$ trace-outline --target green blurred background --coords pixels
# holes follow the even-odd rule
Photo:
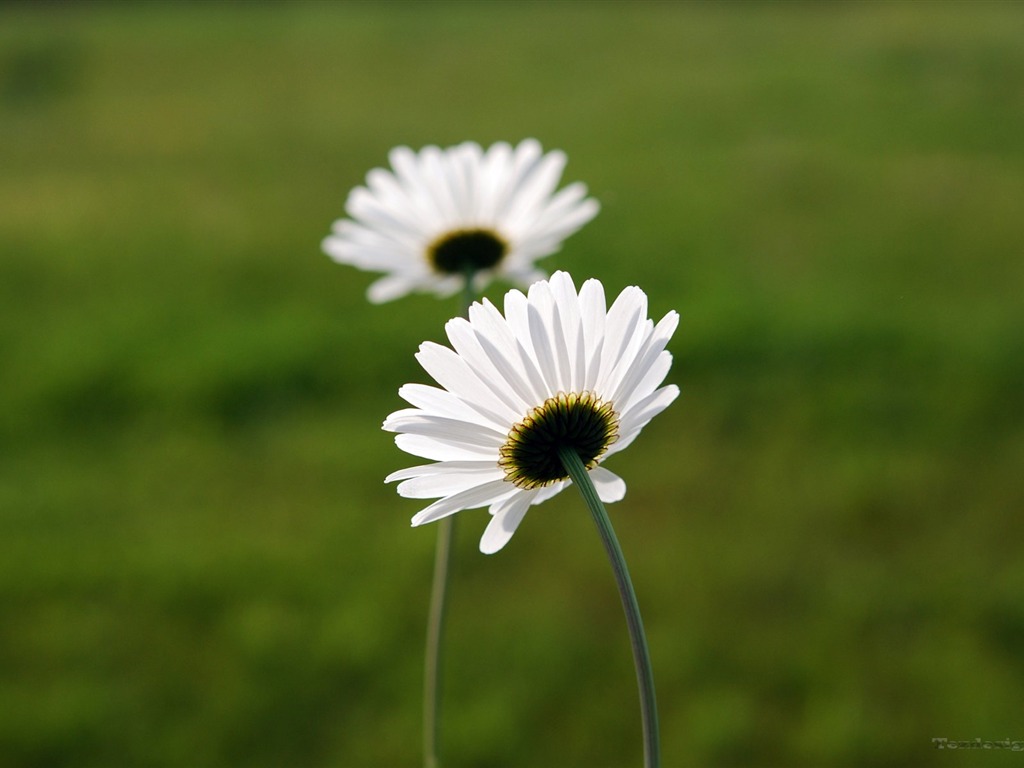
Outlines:
[[[655,317],[677,308],[683,320],[671,347],[682,397],[609,465],[629,482],[627,498],[611,508],[644,611],[660,698],[665,765],[1015,765],[1021,756],[936,751],[931,739],[1024,739],[1024,479],[1024,6],[1010,3],[262,3],[4,4],[0,21],[0,766],[418,766],[420,759],[420,681],[433,530],[408,527],[418,503],[398,498],[382,477],[411,462],[379,428],[405,381],[427,381],[411,356],[424,337],[438,340],[457,303],[418,297],[376,308],[363,299],[371,276],[331,263],[318,248],[349,192],[395,146],[535,138],[570,155],[565,181],[585,180],[603,211],[544,265],[602,279],[611,295],[632,282],[646,288]],[[444,752],[449,766],[638,766],[641,752],[637,696],[626,631],[609,568],[582,502],[569,492],[532,512],[507,549],[490,558],[475,551],[486,512],[460,515],[450,621]]]

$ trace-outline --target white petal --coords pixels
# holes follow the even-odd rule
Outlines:
[[[623,431],[620,426],[619,438],[607,449],[605,457],[621,451],[627,448],[639,435],[642,430],[642,425],[627,432]]]
[[[478,189],[479,193],[478,214],[481,223],[493,224],[496,220],[499,210],[505,203],[507,182],[512,159],[512,148],[507,142],[499,142],[492,145],[482,157],[478,171]]]
[[[471,176],[472,172],[468,169],[467,164],[473,163],[472,143],[468,142],[452,148],[442,156],[442,165],[448,189],[457,215],[464,221],[469,222],[476,219],[476,208]]]
[[[539,377],[532,359],[522,351],[508,324],[494,306],[486,298],[480,303],[475,303],[470,307],[469,314],[477,342],[492,364],[495,371],[508,385],[518,398],[518,413],[513,423],[519,420],[529,409],[543,400],[538,400],[539,394],[534,383]]]
[[[614,389],[625,373],[623,361],[630,361],[635,355],[645,336],[647,298],[643,291],[634,286],[629,286],[622,291],[609,310],[605,327],[605,336],[602,352],[601,367],[595,387],[600,394],[610,394]]]
[[[563,152],[555,150],[539,158],[537,162],[529,168],[526,174],[520,179],[516,194],[503,218],[503,224],[518,235],[526,231],[537,219],[544,204],[557,185],[566,163],[567,158]]]
[[[424,342],[415,356],[424,369],[444,388],[460,397],[465,402],[479,406],[488,413],[501,414],[507,407],[503,400],[494,394],[493,387],[508,386],[502,381],[484,383],[477,376],[469,365],[451,349],[432,342]]]
[[[370,171],[367,175],[367,183],[370,189],[382,203],[390,206],[403,208],[411,219],[416,221],[420,231],[426,231],[433,226],[433,211],[422,204],[422,199],[410,193],[409,189],[401,184],[395,175],[383,169],[377,168]]]
[[[586,370],[582,386],[583,390],[594,391],[600,366],[606,316],[606,304],[603,286],[599,280],[589,279],[582,286],[579,295],[579,302],[586,360]]]
[[[538,505],[554,497],[571,484],[569,481],[558,481],[550,485],[537,490],[535,495],[532,501],[532,505]]]
[[[353,218],[378,231],[385,231],[395,236],[400,235],[407,238],[422,237],[423,225],[413,211],[407,206],[389,206],[383,203],[369,190],[364,187],[356,187],[349,195],[345,208],[347,213]]]
[[[661,385],[670,370],[673,359],[671,353],[661,350],[650,364],[645,363],[636,365],[636,369],[639,379],[626,382],[620,387],[621,396],[614,401],[622,414],[634,408],[634,404],[649,396],[655,389]]]
[[[425,170],[419,156],[407,148],[399,147],[389,153],[389,158],[394,169],[397,181],[407,195],[423,213],[430,223],[431,228],[435,229],[444,225],[444,215],[437,205],[437,197],[434,193],[434,185]]]
[[[558,250],[562,241],[575,232],[596,216],[601,208],[595,199],[576,200],[586,194],[586,186],[582,184],[575,184],[562,190],[540,214],[527,230],[518,234],[516,241],[518,246],[534,253],[536,257],[545,256]]]
[[[385,248],[391,246],[408,244],[414,242],[413,238],[404,237],[399,233],[377,230],[362,223],[348,219],[339,219],[332,223],[331,230],[332,234],[338,238],[360,246],[372,246],[376,245]],[[416,238],[417,243],[420,238]]]
[[[539,372],[543,378],[549,397],[568,387],[562,380],[556,363],[556,352],[552,338],[553,302],[548,282],[538,282],[531,286],[528,293],[527,318],[532,346],[537,359]]]
[[[418,457],[434,461],[489,460],[495,463],[499,460],[497,450],[484,448],[478,446],[415,434],[406,434],[402,433],[395,436],[395,443],[402,450]]]
[[[410,241],[404,241],[376,232],[350,220],[342,220],[333,227],[334,233],[322,241],[322,249],[331,259],[339,263],[352,265],[362,269],[379,271],[398,270],[414,273],[426,273],[426,263],[420,259],[421,250],[417,244]]]
[[[589,471],[589,476],[595,487],[602,502],[611,503],[619,501],[624,497],[626,490],[626,484],[620,477],[603,467],[597,466]]]
[[[385,482],[390,482],[412,478],[453,472],[466,473],[476,473],[481,474],[490,472],[495,469],[495,462],[489,461],[441,461],[433,463],[405,468],[391,473],[385,478]]]
[[[415,283],[400,275],[387,275],[373,282],[367,290],[367,297],[371,303],[380,304],[399,298],[411,292],[414,287]]]
[[[471,509],[496,503],[516,493],[521,493],[520,489],[505,480],[495,480],[469,489],[438,500],[422,510],[412,518],[412,525],[416,526],[437,520],[465,509]]]
[[[422,476],[411,478],[399,483],[396,490],[400,496],[407,498],[437,498],[452,495],[497,480],[503,480],[504,474],[502,469],[493,465],[489,472],[478,472],[474,471],[464,472],[450,471],[427,476]]]
[[[521,194],[521,190],[524,180],[528,178],[542,155],[542,149],[540,143],[535,139],[524,139],[514,150],[510,165],[507,169],[507,178],[506,195],[501,215],[506,216]]]
[[[440,297],[445,297],[452,296],[464,289],[464,283],[462,277],[457,275],[445,276],[437,276],[431,275],[430,280],[432,284],[432,291]]]
[[[557,300],[553,300],[550,310],[552,316],[545,322],[548,337],[551,341],[557,368],[558,391],[575,391],[574,379],[575,339],[573,335],[572,339],[566,335],[565,321],[562,316],[564,308],[560,306]]]
[[[673,384],[661,388],[637,403],[626,413],[622,414],[619,427],[620,435],[619,439],[609,447],[606,456],[622,450],[630,444],[642,428],[655,416],[666,408],[675,400],[679,393],[678,387]]]
[[[483,554],[493,554],[504,547],[518,528],[531,504],[535,491],[521,491],[509,498],[492,506],[491,511],[493,515],[480,541],[479,548]]]
[[[429,185],[444,228],[450,226],[464,219],[464,214],[459,208],[452,187],[444,154],[438,147],[429,146],[420,151],[420,166],[424,176]]]
[[[389,151],[389,163],[394,170],[399,181],[407,188],[414,188],[422,184],[417,155],[407,146],[398,146]]]
[[[608,311],[605,330],[606,338],[606,353],[609,358],[616,360],[620,357],[635,333],[637,328],[646,318],[646,309],[647,301],[646,294],[636,286],[627,286],[618,296]]]
[[[563,373],[569,391],[581,392],[586,365],[584,344],[582,334],[579,300],[571,277],[565,272],[560,271],[551,276],[550,282],[558,317],[562,325],[558,328],[560,341],[564,347],[563,357],[569,370]]]
[[[463,318],[454,318],[446,324],[445,329],[452,346],[459,355],[474,371],[482,382],[501,381],[506,385],[492,387],[491,391],[507,408],[500,414],[506,421],[506,428],[517,422],[528,405],[523,398],[524,394],[519,378],[512,367],[498,355],[496,362],[493,356],[489,356],[471,322]]]
[[[496,453],[508,435],[488,427],[464,421],[426,414],[418,409],[404,409],[391,414],[384,422],[383,429],[388,431],[421,435],[452,442],[469,447],[475,446],[484,449],[491,449]]]
[[[508,327],[514,335],[523,370],[527,373],[534,395],[534,399],[538,405],[554,394],[542,375],[538,358],[534,350],[529,318],[529,301],[523,293],[517,290],[512,290],[506,293],[504,300],[505,319]]]
[[[472,408],[457,396],[445,390],[425,384],[409,383],[399,388],[398,395],[412,405],[430,414],[467,421],[493,427],[503,432],[507,432],[510,425],[498,416],[485,413],[478,407]]]
[[[643,345],[637,352],[635,360],[629,362],[629,366],[619,384],[609,392],[609,398],[623,410],[627,408],[630,401],[639,399],[648,395],[661,381],[667,373],[666,364],[671,365],[671,354],[666,359],[660,356],[678,325],[679,317],[673,310],[664,317],[647,337]],[[648,378],[654,365],[664,369],[662,376],[652,383],[648,380],[645,384],[647,391],[635,392],[640,383]]]

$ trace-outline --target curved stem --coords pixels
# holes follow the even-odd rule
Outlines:
[[[437,537],[425,650],[423,716],[424,768],[440,768],[440,724],[442,668],[443,655],[442,651],[448,595],[449,573],[452,543],[454,535],[454,515],[438,521]],[[469,309],[475,298],[474,287],[475,270],[467,266],[464,275],[461,316],[467,317]]]
[[[604,506],[601,501],[582,461],[574,449],[564,447],[559,449],[559,455],[565,469],[579,490],[591,512],[610,561],[618,587],[625,614],[630,637],[639,690],[644,743],[644,768],[658,768],[660,762],[659,729],[652,667],[638,604],[623,554]]]

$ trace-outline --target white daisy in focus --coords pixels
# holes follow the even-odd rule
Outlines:
[[[441,387],[406,383],[398,394],[414,407],[391,413],[382,428],[397,433],[396,443],[403,451],[436,462],[393,472],[385,481],[401,481],[396,489],[404,497],[437,500],[412,517],[413,526],[428,523],[466,509],[488,506],[492,517],[480,542],[481,552],[491,554],[506,545],[531,506],[551,498],[571,482],[558,457],[558,447],[575,447],[604,503],[622,499],[626,483],[600,464],[608,457],[630,445],[645,425],[679,395],[676,385],[660,386],[671,367],[671,355],[665,348],[678,323],[678,314],[670,311],[656,326],[647,316],[647,296],[637,287],[627,287],[607,310],[603,286],[598,280],[587,280],[578,293],[569,274],[557,271],[550,280],[533,283],[527,296],[515,289],[505,295],[504,315],[486,299],[471,306],[468,319],[451,319],[445,327],[452,348],[430,342],[423,343],[415,357]]]
[[[415,291],[449,296],[462,289],[467,271],[474,272],[474,289],[478,292],[496,275],[523,287],[545,276],[534,264],[536,260],[559,250],[562,241],[594,217],[600,208],[596,200],[586,197],[587,187],[578,181],[554,193],[567,159],[562,151],[543,152],[539,142],[528,138],[514,148],[501,141],[484,150],[471,141],[444,150],[431,145],[416,153],[407,147],[396,147],[388,154],[393,171],[377,168],[367,174],[367,186],[352,189],[344,208],[351,218],[336,221],[321,247],[336,262],[386,274],[371,285],[367,296],[374,304],[389,301]]]

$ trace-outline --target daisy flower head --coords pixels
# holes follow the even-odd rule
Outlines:
[[[657,325],[647,317],[647,296],[637,287],[627,287],[608,308],[602,283],[587,279],[578,292],[569,274],[557,271],[549,281],[534,282],[527,294],[512,289],[504,297],[504,313],[486,299],[471,306],[467,319],[454,318],[445,325],[450,347],[427,341],[415,356],[424,369],[440,386],[405,384],[398,394],[412,406],[391,414],[383,424],[403,451],[434,462],[393,472],[385,481],[399,481],[398,494],[409,498],[438,499],[412,517],[414,527],[465,510],[487,506],[492,517],[479,543],[482,553],[498,552],[509,540],[531,506],[551,498],[572,482],[558,455],[565,448],[576,450],[603,502],[619,501],[625,494],[625,482],[601,465],[605,459],[628,446],[653,417],[666,408],[679,394],[676,385],[661,386],[671,364],[671,355],[665,348],[678,323],[678,314],[670,311]]]
[[[587,197],[587,187],[578,181],[555,192],[567,159],[558,149],[544,154],[538,140],[528,139],[513,147],[501,141],[484,150],[474,141],[443,149],[429,145],[417,153],[405,146],[396,147],[388,154],[392,171],[379,168],[369,171],[366,185],[351,190],[344,208],[350,218],[337,220],[321,247],[336,262],[386,274],[371,285],[367,296],[374,304],[389,301],[413,292],[431,292],[443,297],[456,293],[464,286],[465,276],[472,273],[476,292],[497,276],[524,287],[546,275],[535,267],[535,261],[559,250],[562,241],[594,217],[600,208],[596,200]]]

